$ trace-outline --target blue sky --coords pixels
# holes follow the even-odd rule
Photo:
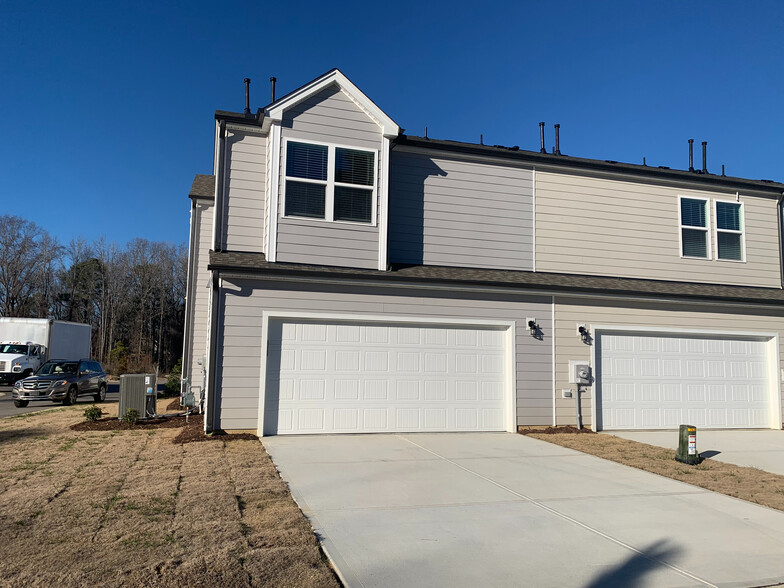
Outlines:
[[[609,2],[364,2],[81,2],[0,0],[0,203],[0,212],[33,220],[65,243],[75,236],[106,237],[121,244],[135,237],[176,242],[188,240],[188,192],[194,173],[211,173],[214,110],[243,110],[243,77],[252,77],[252,110],[269,102],[269,76],[277,76],[279,96],[337,66],[410,134],[449,139],[500,144],[538,150],[538,121],[546,121],[548,148],[552,145],[552,123],[561,123],[561,152],[570,155],[627,162],[687,168],[687,138],[695,138],[696,166],[701,165],[699,142],[708,141],[708,170],[749,178],[784,181],[784,41],[784,1]]]

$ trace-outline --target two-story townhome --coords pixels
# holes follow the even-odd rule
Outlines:
[[[594,429],[669,429],[684,424],[718,428],[781,428],[784,331],[781,224],[783,184],[521,150],[409,136],[337,69],[331,71],[254,113],[216,112],[213,174],[196,176],[191,191],[190,257],[183,373],[188,385],[203,389],[207,430],[252,430],[264,434],[448,431],[514,431],[519,426],[576,424],[578,418]]]

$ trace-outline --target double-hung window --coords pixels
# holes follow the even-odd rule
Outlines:
[[[688,257],[710,259],[708,200],[682,197],[680,197],[680,204],[681,256]]]
[[[717,201],[715,203],[717,259],[736,261],[744,261],[745,257],[743,229],[743,204],[739,202]]]
[[[374,206],[376,153],[372,151],[328,145],[316,144],[289,140],[286,144],[285,187],[285,216],[365,223],[372,223]]]

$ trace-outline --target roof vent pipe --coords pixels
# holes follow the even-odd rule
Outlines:
[[[249,88],[251,80],[250,78],[244,78],[245,90],[245,107],[244,111],[245,115],[250,115],[251,111],[249,105]]]
[[[695,172],[693,165],[693,145],[694,139],[690,139],[688,140],[689,146],[689,166],[688,170],[691,172]]]
[[[702,173],[706,174],[708,173],[707,166],[707,157],[706,153],[707,141],[702,141],[701,146],[702,144]]]
[[[276,92],[275,88],[276,84],[276,77],[272,76],[274,77],[270,77],[271,89],[271,103],[274,103],[276,99]]]
[[[559,134],[560,124],[556,124],[554,125],[555,131],[555,146],[554,151],[555,155],[561,155],[561,153],[559,147]]]
[[[545,122],[539,122],[540,132],[540,152],[542,153],[546,153],[545,140]]]

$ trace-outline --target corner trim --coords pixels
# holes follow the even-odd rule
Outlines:
[[[382,140],[382,144],[380,156],[381,160],[381,177],[378,183],[378,199],[379,203],[378,218],[379,246],[378,265],[378,271],[386,271],[388,268],[388,247],[389,197],[390,139],[385,136]]]
[[[267,260],[275,263],[277,255],[277,232],[279,212],[278,208],[280,195],[280,167],[281,145],[281,125],[278,123],[272,125],[270,132],[271,138],[271,157],[270,184],[270,193],[269,204],[270,208],[269,221],[269,230],[267,250]]]

